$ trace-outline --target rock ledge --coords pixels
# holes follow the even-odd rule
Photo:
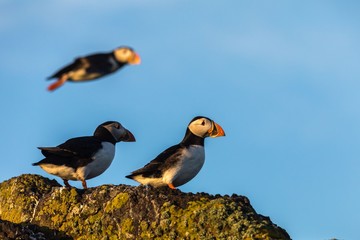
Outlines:
[[[40,176],[27,174],[0,183],[0,237],[7,238],[15,238],[17,233],[18,239],[291,239],[286,231],[271,222],[270,218],[257,214],[246,197],[235,195],[229,196],[211,195],[204,193],[184,193],[166,188],[155,189],[142,186],[136,187],[125,185],[105,185],[85,190],[63,188],[58,182]]]

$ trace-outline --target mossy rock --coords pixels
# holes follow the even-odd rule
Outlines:
[[[27,223],[14,223],[0,219],[0,240],[10,240],[14,239],[21,240],[70,240],[75,238],[67,235],[63,232],[47,228],[48,227],[41,227],[33,224]]]
[[[0,218],[16,223],[18,223],[30,221],[33,216],[33,211],[38,203],[43,198],[44,194],[49,193],[53,187],[57,187],[62,186],[54,180],[50,180],[41,176],[37,175],[21,175],[21,176],[13,178],[0,184]]]
[[[15,223],[26,223],[67,234],[63,236],[78,239],[230,239],[290,239],[286,231],[271,222],[269,218],[256,213],[246,197],[235,195],[229,196],[211,195],[204,193],[185,193],[167,188],[135,187],[124,185],[105,185],[85,190],[63,188],[55,181],[36,175],[22,175],[17,178],[13,178],[0,184],[0,218]]]

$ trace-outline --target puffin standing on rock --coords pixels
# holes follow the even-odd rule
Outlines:
[[[97,127],[93,135],[93,136],[78,137],[70,139],[56,147],[39,147],[42,153],[46,157],[42,160],[31,165],[36,166],[40,166],[44,171],[62,178],[66,187],[71,187],[68,182],[68,180],[80,180],[84,189],[87,189],[86,180],[101,175],[110,165],[115,155],[115,144],[120,141],[129,142],[135,142],[135,136],[118,122],[114,121],[107,121]]]
[[[188,126],[183,140],[178,144],[167,149],[160,154],[153,160],[142,168],[138,169],[126,177],[134,180],[142,184],[157,187],[167,186],[173,189],[186,183],[195,177],[203,166],[205,159],[204,142],[204,138],[209,137],[215,137],[226,136],[221,126],[216,123],[212,120],[206,117],[198,116],[191,120]]]
[[[47,79],[49,80],[57,77],[57,81],[49,86],[47,90],[52,91],[62,86],[66,81],[80,82],[82,81],[93,80],[99,78],[114,72],[118,70],[124,66],[128,64],[140,64],[141,60],[140,56],[130,47],[120,47],[109,53],[99,53],[77,58],[71,64],[64,67],[54,74]]]

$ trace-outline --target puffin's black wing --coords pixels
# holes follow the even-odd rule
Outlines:
[[[156,178],[161,177],[163,170],[165,170],[174,164],[174,162],[178,161],[179,156],[181,155],[181,151],[183,147],[179,144],[177,144],[167,149],[158,155],[157,157],[147,164],[144,167],[132,172],[131,175],[125,176],[128,178],[132,179],[134,176],[141,175],[144,177],[151,177]]]
[[[105,74],[110,72],[113,67],[113,66],[109,60],[111,53],[97,53],[99,54],[95,54],[83,57],[76,58],[73,63],[70,64],[66,66],[59,70],[47,79],[49,80],[53,78],[60,78],[62,75],[71,71],[75,71],[79,69],[85,69],[89,73],[98,73]]]
[[[59,78],[64,74],[69,72],[72,71],[82,68],[86,68],[87,64],[86,60],[83,59],[85,58],[76,58],[73,63],[70,64],[66,66],[59,70],[55,73],[46,79],[48,79],[49,80],[53,78]]]
[[[102,75],[104,75],[112,72],[118,68],[114,68],[114,63],[111,63],[116,60],[110,60],[112,57],[111,53],[101,53],[103,54],[99,54],[91,55],[86,58],[90,65],[87,69],[87,72],[90,73],[98,73]],[[117,64],[122,65],[121,63],[117,62]]]
[[[94,137],[80,137],[74,138],[68,140],[62,144],[61,144],[56,147],[39,147],[42,153],[46,158],[32,165],[39,165],[48,163],[56,165],[65,165],[73,167],[83,166],[92,161],[92,157],[98,150],[102,148],[102,145],[100,140]]]

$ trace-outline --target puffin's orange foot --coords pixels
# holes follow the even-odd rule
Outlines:
[[[84,189],[87,189],[87,185],[85,180],[82,180],[82,185]]]
[[[72,187],[68,182],[68,180],[64,179],[63,180],[64,184],[67,188],[71,188]]]
[[[69,77],[65,74],[63,75],[54,83],[50,85],[47,89],[50,91],[52,91],[58,88],[64,84],[68,78]]]
[[[168,184],[169,188],[174,189],[176,189],[176,187],[171,183]]]

